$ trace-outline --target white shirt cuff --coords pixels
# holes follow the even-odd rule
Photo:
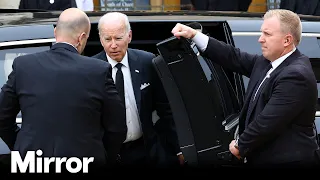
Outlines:
[[[206,49],[208,44],[209,38],[208,36],[200,32],[197,32],[195,36],[192,39],[192,40],[196,45],[200,51],[204,52]]]
[[[177,156],[181,155],[182,153],[183,152],[179,152],[178,154],[177,152]]]

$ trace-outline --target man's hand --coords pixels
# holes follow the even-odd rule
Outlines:
[[[239,149],[235,147],[236,143],[235,140],[232,140],[230,144],[229,145],[229,149],[230,151],[236,158],[241,159],[240,152],[239,154]]]
[[[179,154],[181,155],[178,155],[179,164],[182,165],[186,164],[185,163],[185,160],[183,154]]]
[[[197,32],[198,31],[188,26],[178,23],[177,23],[175,27],[171,31],[174,36],[178,38],[183,37],[188,39],[192,39],[196,34]]]

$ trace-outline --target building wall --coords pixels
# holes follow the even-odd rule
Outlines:
[[[21,0],[0,0],[0,9],[18,9],[18,8],[20,1]]]

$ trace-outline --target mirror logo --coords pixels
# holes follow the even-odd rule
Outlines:
[[[28,168],[28,173],[49,173],[50,165],[51,163],[55,163],[55,173],[61,173],[62,166],[65,162],[65,166],[68,172],[73,173],[77,173],[81,171],[81,169],[83,173],[88,173],[88,164],[94,161],[94,157],[83,157],[82,160],[76,157],[67,158],[65,157],[41,157],[43,153],[40,149],[36,151],[28,151],[23,161],[20,154],[18,151],[11,151],[11,173],[18,173],[18,167],[20,173],[26,173]],[[72,164],[76,164],[75,168],[74,166],[73,168]]]

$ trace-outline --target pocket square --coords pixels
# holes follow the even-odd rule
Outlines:
[[[150,85],[150,83],[143,83],[145,84],[141,84],[140,89],[141,90],[142,90]]]

